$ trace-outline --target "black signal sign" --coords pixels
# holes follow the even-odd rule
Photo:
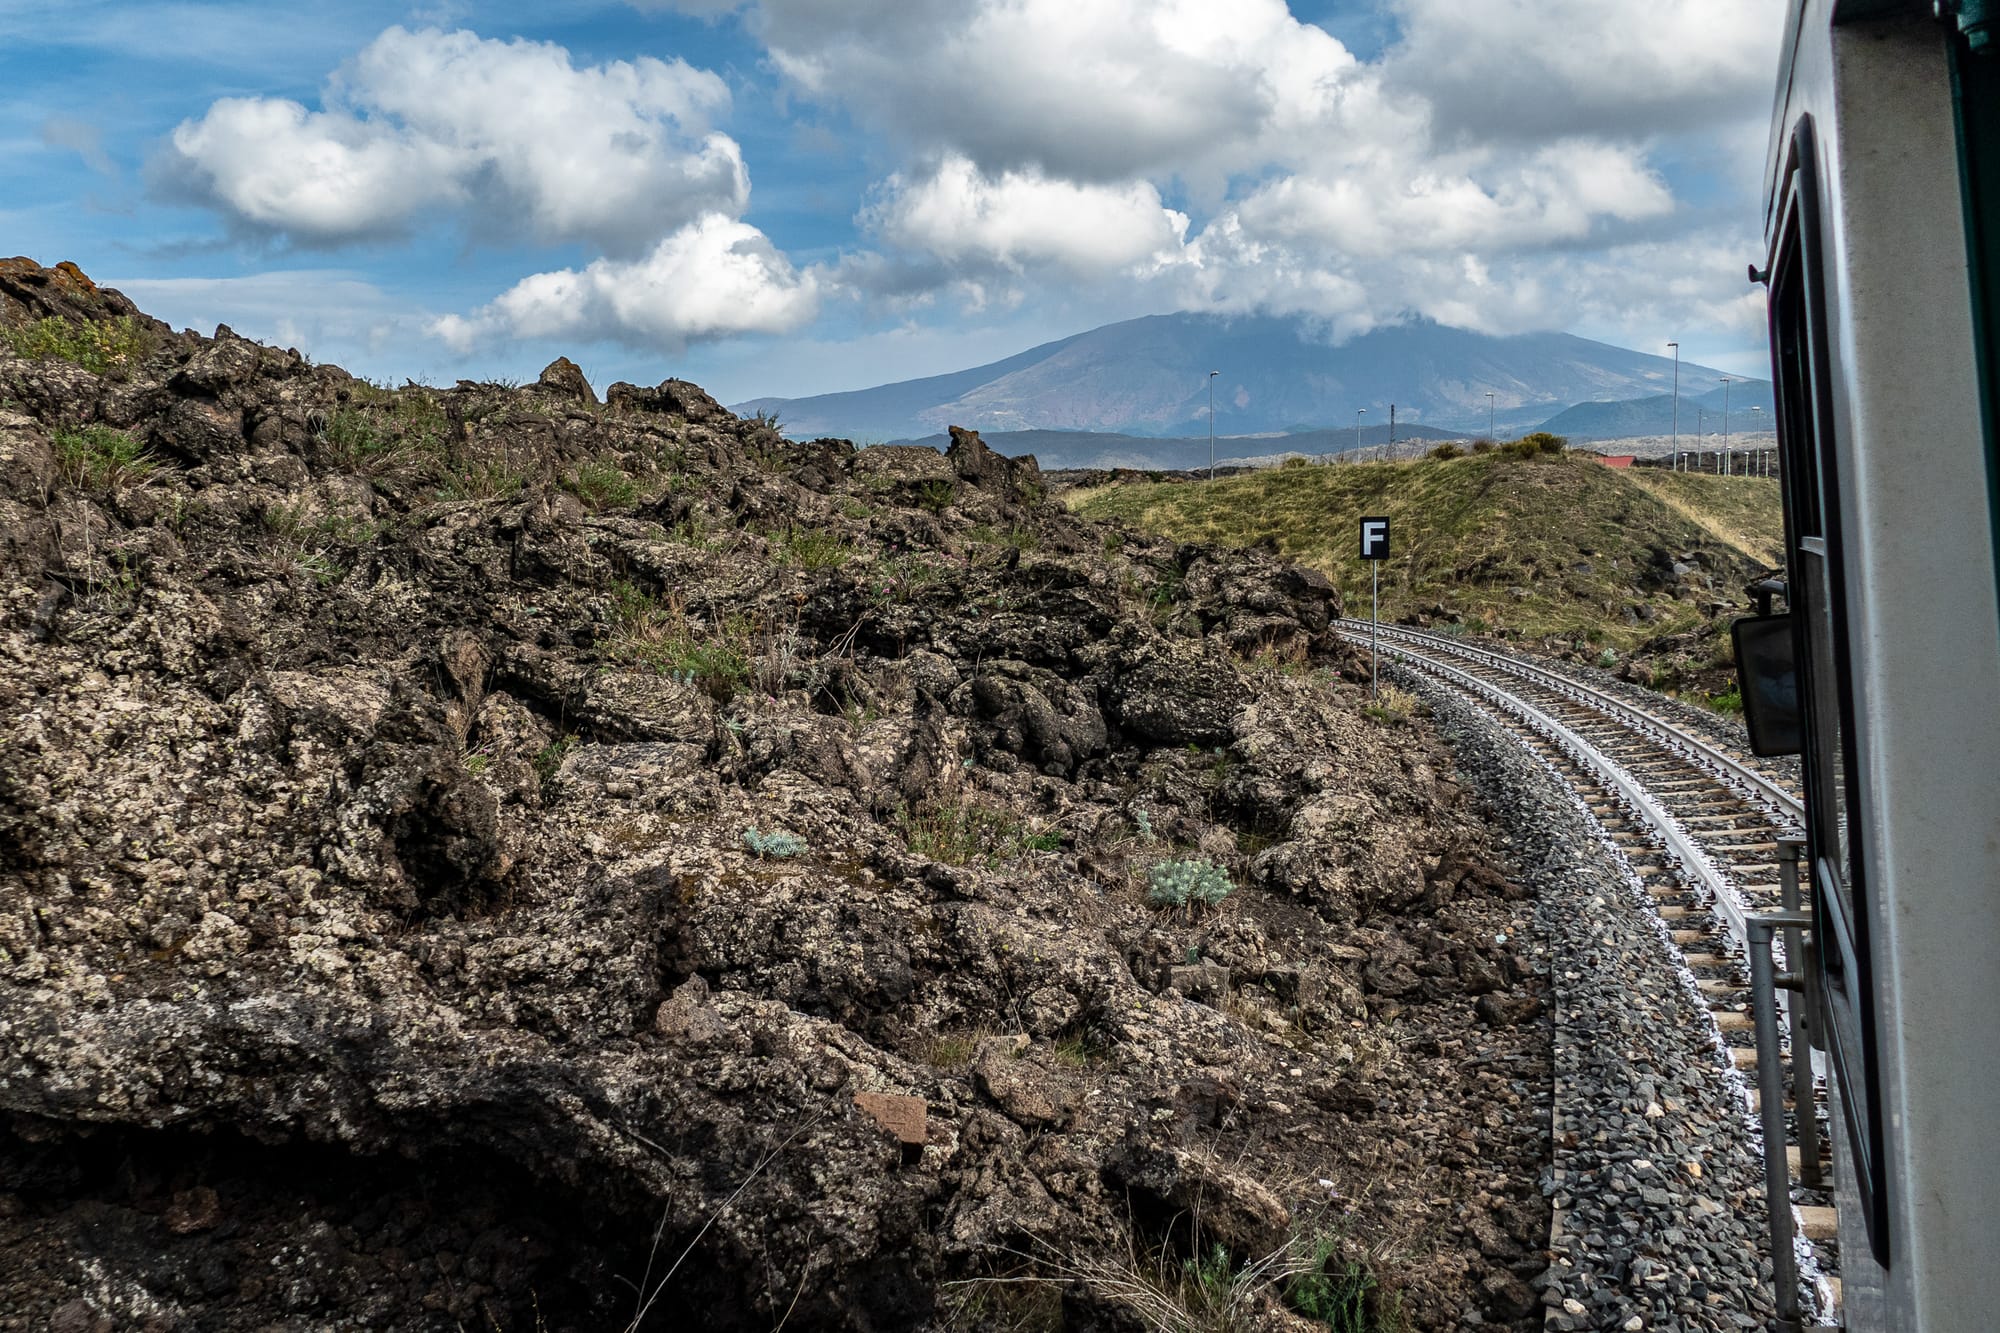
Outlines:
[[[1390,520],[1386,517],[1363,517],[1360,521],[1360,558],[1367,560],[1382,560],[1389,558],[1390,536]]]

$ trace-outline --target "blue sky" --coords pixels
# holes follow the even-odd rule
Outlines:
[[[1500,333],[1556,327],[1652,351],[1676,336],[1688,358],[1762,374],[1759,306],[1740,275],[1757,253],[1758,182],[1783,4],[1778,0],[1395,0],[1282,4],[1281,0],[642,0],[626,3],[31,5],[0,2],[0,252],[76,263],[170,321],[208,331],[218,322],[379,379],[528,378],[561,352],[597,382],[691,377],[727,401],[849,388],[965,367],[1115,319],[1181,309],[1304,314],[1336,339],[1412,313]]]

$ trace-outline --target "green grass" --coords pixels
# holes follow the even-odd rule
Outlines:
[[[1171,539],[1244,546],[1269,538],[1286,557],[1317,568],[1338,583],[1351,614],[1367,615],[1370,571],[1354,550],[1361,515],[1388,515],[1394,535],[1393,556],[1380,567],[1383,615],[1391,619],[1441,603],[1467,620],[1535,636],[1580,636],[1623,648],[1700,622],[1695,600],[1636,586],[1657,550],[1671,556],[1703,548],[1716,559],[1718,587],[1730,590],[1776,553],[1783,527],[1775,482],[1608,468],[1581,456],[1523,456],[1498,450],[1458,458],[1272,469],[1213,482],[1121,485],[1071,493],[1070,507],[1089,518],[1118,518]],[[1648,603],[1654,618],[1646,624],[1625,624],[1623,606]]]
[[[89,426],[77,429],[58,428],[51,434],[59,467],[65,478],[75,485],[97,489],[104,489],[140,481],[153,470],[151,455],[130,434],[103,426]]]
[[[854,552],[844,535],[836,530],[793,524],[771,536],[774,563],[807,571],[841,567],[853,558]]]
[[[449,425],[444,409],[432,394],[418,387],[392,391],[361,383],[350,390],[350,400],[333,410],[319,433],[329,463],[341,469],[374,476],[442,458]]]
[[[636,502],[640,494],[639,485],[615,465],[599,461],[580,465],[564,478],[563,488],[578,496],[588,508],[594,511],[627,507]]]
[[[21,328],[0,330],[0,335],[17,355],[32,358],[56,358],[72,362],[97,375],[138,363],[151,353],[158,341],[156,334],[129,315],[114,319],[79,323],[56,317],[46,318]]]
[[[732,621],[714,632],[702,633],[675,607],[661,604],[630,583],[620,582],[611,588],[613,629],[604,646],[608,656],[617,661],[669,675],[700,688],[724,703],[749,682],[751,672],[750,643],[753,637],[748,625]]]
[[[1033,831],[1009,813],[979,806],[961,798],[945,798],[897,808],[892,820],[913,853],[948,864],[993,866],[1028,852],[1060,848],[1060,834],[1049,830]]]
[[[486,500],[510,498],[524,489],[528,480],[526,472],[516,467],[505,456],[493,457],[466,458],[449,468],[438,488],[438,497],[447,500]]]

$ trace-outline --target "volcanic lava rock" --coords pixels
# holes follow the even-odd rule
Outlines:
[[[230,333],[176,334],[72,269],[0,264],[0,772],[0,1308],[27,1327],[185,1327],[888,1329],[977,1323],[966,1279],[1015,1275],[1027,1254],[1081,1322],[1132,1319],[1109,1275],[1136,1253],[1176,1274],[1203,1242],[1252,1258],[1313,1235],[1340,1189],[1355,1237],[1437,1236],[1382,1270],[1416,1327],[1517,1317],[1516,1292],[1458,1219],[1470,1210],[1537,1207],[1544,1120],[1520,1093],[1547,1065],[1537,1025],[1480,1026],[1471,1001],[1512,993],[1517,909],[1433,735],[1362,714],[1358,663],[1328,630],[1338,593],[1269,554],[1106,537],[1049,497],[1039,470],[954,430],[950,452],[789,440],[684,382],[609,386],[600,412],[579,367],[559,359],[534,386],[382,389]],[[1233,888],[1216,906],[1151,903],[1147,872],[1164,859],[1207,859]],[[44,318],[111,350],[90,364],[12,350]],[[924,1147],[884,1129],[863,1106],[925,1108]],[[1251,1302],[1265,1326],[1286,1321],[1269,1289]]]

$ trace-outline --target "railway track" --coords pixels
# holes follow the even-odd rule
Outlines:
[[[1465,696],[1559,774],[1591,813],[1644,892],[1714,1022],[1716,1042],[1749,1086],[1748,1107],[1763,1135],[1778,1127],[1785,1140],[1790,1179],[1805,1186],[1804,1201],[1793,1204],[1785,1231],[1807,1240],[1805,1272],[1816,1282],[1816,1303],[1829,1313],[1838,1301],[1838,1278],[1821,1276],[1837,1267],[1823,1133],[1824,1104],[1816,1080],[1795,1068],[1789,1081],[1759,1070],[1749,964],[1753,920],[1797,907],[1785,881],[1804,814],[1799,796],[1788,782],[1648,707],[1535,663],[1441,636],[1350,620],[1336,626],[1349,640],[1366,646],[1376,632],[1384,655],[1434,684]],[[1778,1015],[1779,1035],[1766,1049],[1786,1043],[1803,1018],[1786,1003]],[[1765,1115],[1762,1091],[1780,1087],[1781,1114]],[[1803,1108],[1790,1093],[1808,1085],[1814,1090]],[[1797,931],[1779,934],[1780,944],[1798,949]]]

